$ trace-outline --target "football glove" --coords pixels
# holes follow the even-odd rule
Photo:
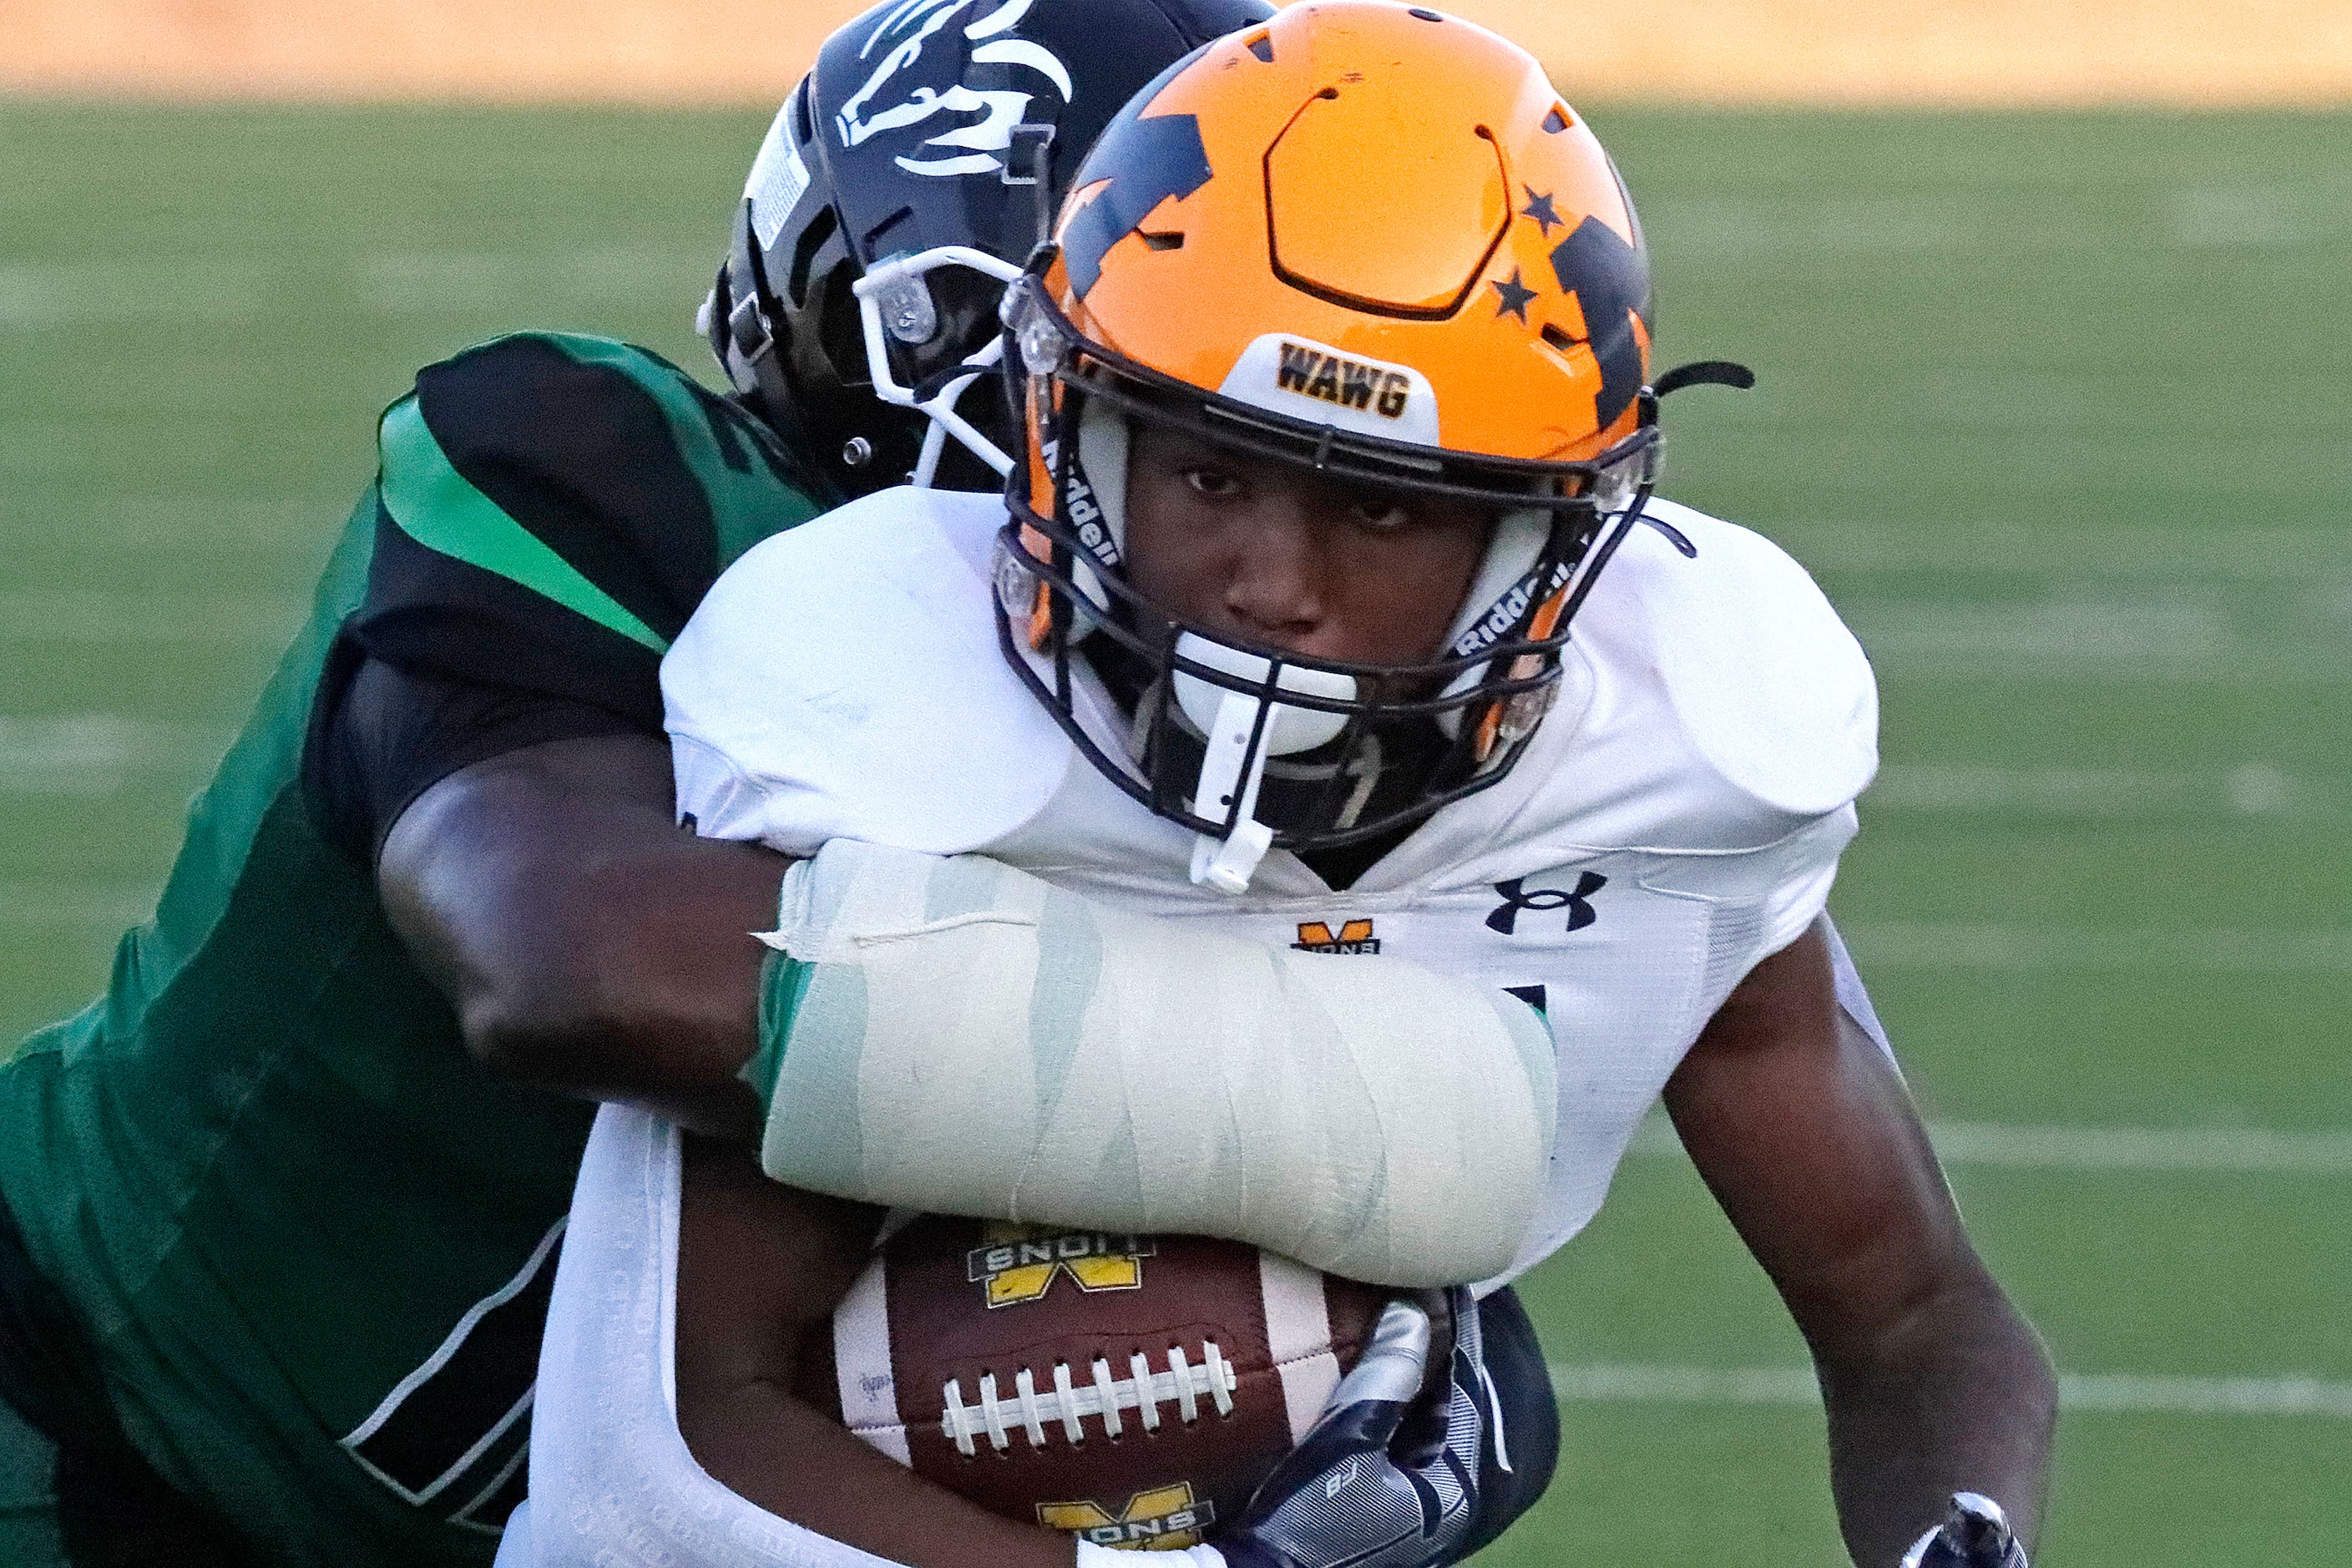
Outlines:
[[[1367,1352],[1339,1384],[1317,1423],[1258,1489],[1240,1521],[1213,1542],[1230,1568],[1425,1568],[1455,1560],[1469,1541],[1479,1512],[1482,1458],[1493,1440],[1492,1387],[1483,1364],[1479,1307],[1467,1289],[1457,1287],[1446,1291],[1455,1339],[1446,1374],[1431,1393],[1421,1394],[1433,1334],[1427,1311],[1410,1300],[1393,1301],[1384,1310]]]
[[[1493,1424],[1480,1468],[1478,1513],[1473,1531],[1454,1556],[1457,1562],[1485,1549],[1543,1498],[1554,1476],[1559,1449],[1559,1407],[1546,1359],[1533,1326],[1514,1290],[1506,1286],[1478,1300],[1482,1361]]]
[[[1903,1558],[1902,1568],[2028,1568],[2028,1557],[2011,1530],[1999,1503],[1974,1491],[1954,1493],[1949,1515],[1944,1522],[1924,1534]]]

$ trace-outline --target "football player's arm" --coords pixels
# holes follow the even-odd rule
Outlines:
[[[572,1093],[645,1102],[694,1127],[747,1133],[751,1102],[731,1076],[751,1050],[760,951],[745,933],[770,924],[782,861],[745,846],[702,844],[674,826],[658,679],[659,653],[709,584],[729,517],[783,527],[823,510],[820,490],[759,421],[654,355],[602,340],[521,332],[426,367],[380,423],[377,521],[365,592],[331,657],[304,779],[341,851],[379,869],[382,902],[397,933],[457,1009],[474,1053],[499,1071]]]
[[[1070,1568],[1071,1537],[998,1517],[933,1484],[863,1442],[829,1414],[797,1394],[804,1351],[865,1264],[880,1210],[791,1189],[763,1177],[751,1152],[739,1145],[689,1139],[686,1151],[680,1221],[676,1350],[678,1427],[696,1460],[713,1479],[761,1509],[838,1542],[916,1568],[964,1568],[980,1562],[1012,1568]]]
[[[1955,1490],[1991,1495],[2029,1536],[2040,1511],[2056,1403],[2054,1374],[2041,1342],[1974,1252],[1908,1094],[1885,1052],[1839,1008],[1822,921],[1795,942],[1756,966],[1717,1013],[1667,1086],[1664,1101],[1698,1170],[1782,1296],[1811,1350],[1827,1407],[1832,1485],[1846,1546],[1864,1568],[1887,1568],[1945,1512]]]
[[[562,739],[503,752],[446,775],[406,805],[384,837],[377,865],[380,892],[389,921],[414,957],[456,1006],[470,1049],[501,1074],[586,1098],[640,1102],[700,1132],[748,1139],[760,1125],[756,1099],[736,1075],[756,1043],[761,947],[749,933],[772,926],[785,858],[757,846],[700,838],[673,820],[669,749],[659,737],[625,733]]]

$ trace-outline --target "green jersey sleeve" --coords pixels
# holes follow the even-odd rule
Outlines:
[[[835,500],[761,421],[649,351],[592,337],[527,333],[496,340],[420,372],[414,393],[390,407],[381,422],[377,533],[365,599],[345,631],[364,653],[440,679],[535,694],[601,709],[656,734],[661,730],[658,659],[721,570],[753,542],[823,511]]]

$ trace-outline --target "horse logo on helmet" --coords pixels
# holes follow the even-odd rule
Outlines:
[[[860,50],[859,59],[877,59],[871,73],[834,118],[844,148],[856,148],[876,136],[929,125],[945,115],[956,121],[892,160],[900,168],[915,175],[941,178],[1001,173],[1016,128],[1023,124],[1037,93],[972,82],[973,67],[1024,68],[1045,79],[1066,105],[1073,100],[1075,87],[1066,65],[1044,45],[1013,34],[1036,0],[906,0],[884,16]],[[964,49],[935,46],[952,25],[959,23]],[[980,77],[984,83],[1003,77],[1003,68]]]

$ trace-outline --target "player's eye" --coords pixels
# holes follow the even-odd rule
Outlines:
[[[1239,497],[1244,488],[1239,478],[1226,471],[1212,468],[1197,467],[1184,470],[1182,478],[1190,489],[1199,495],[1214,500],[1231,500]]]
[[[1350,520],[1356,527],[1370,532],[1382,533],[1398,531],[1409,526],[1413,520],[1413,514],[1408,507],[1395,500],[1379,497],[1363,497],[1352,502],[1349,509]]]

